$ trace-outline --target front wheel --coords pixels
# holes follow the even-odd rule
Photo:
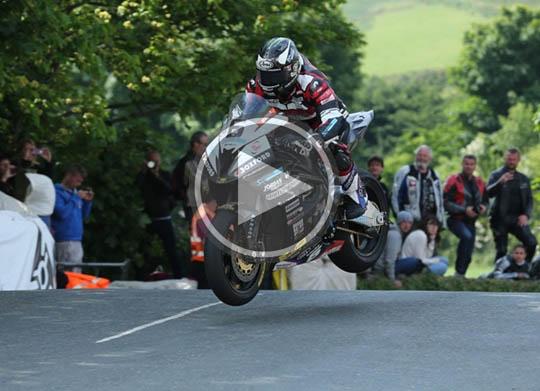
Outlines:
[[[265,263],[253,263],[242,260],[240,257],[230,255],[219,247],[215,238],[209,237],[205,243],[205,270],[209,286],[220,300],[228,305],[239,306],[247,303],[255,297],[261,286],[265,275],[269,268],[269,264]],[[218,232],[225,238],[230,238],[233,233],[234,225],[237,219],[233,212],[226,210],[219,210],[216,214],[213,221],[213,225]]]
[[[356,233],[340,230],[336,231],[335,240],[344,240],[344,244],[339,252],[330,255],[331,260],[342,270],[353,273],[359,273],[364,271],[371,267],[378,260],[385,248],[388,230],[387,220],[383,225]],[[362,174],[361,178],[363,182],[368,196],[368,200],[379,210],[388,214],[388,204],[386,196],[382,187],[374,177],[368,174]]]

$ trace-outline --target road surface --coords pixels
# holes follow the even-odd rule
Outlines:
[[[463,293],[394,291],[390,292],[361,291],[343,292],[331,291],[261,292],[254,301],[243,307],[235,308],[219,303],[210,291],[134,290],[117,290],[103,291],[0,292],[0,390],[364,390],[540,390],[540,294]]]

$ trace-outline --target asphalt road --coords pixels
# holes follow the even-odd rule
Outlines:
[[[91,291],[0,292],[0,390],[346,390],[540,390],[540,294],[449,293],[396,291],[392,292],[263,292],[251,303],[238,309],[219,304],[211,292],[189,291],[108,290]]]

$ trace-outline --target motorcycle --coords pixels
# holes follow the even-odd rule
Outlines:
[[[221,132],[209,145],[198,166],[196,180],[196,198],[199,205],[206,200],[215,200],[217,209],[213,219],[203,216],[207,232],[204,248],[205,270],[209,286],[220,300],[227,304],[235,306],[246,304],[254,298],[271,271],[291,267],[315,260],[326,255],[342,270],[354,273],[363,272],[374,264],[384,250],[388,228],[388,206],[385,194],[378,180],[365,171],[359,172],[369,199],[367,209],[363,216],[352,221],[345,219],[341,186],[336,183],[336,168],[332,158],[331,143],[322,141],[302,123],[285,117],[256,94],[244,93],[234,99],[222,125]],[[339,142],[347,144],[351,150],[361,140],[373,118],[373,111],[351,113],[347,119],[351,128],[340,137]]]

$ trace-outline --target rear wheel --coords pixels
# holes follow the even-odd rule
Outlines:
[[[207,280],[210,287],[218,298],[228,305],[237,306],[245,304],[252,300],[256,295],[260,288],[265,275],[269,268],[269,264],[265,263],[254,263],[248,262],[237,256],[233,256],[222,250],[215,238],[209,237],[205,243],[205,268]],[[233,233],[233,228],[237,218],[233,212],[226,210],[219,210],[216,215],[213,221],[213,225],[218,232],[225,238],[231,237]]]
[[[381,255],[385,248],[388,230],[388,225],[386,221],[383,225],[376,227],[363,230],[357,233],[348,232],[337,229],[335,237],[336,240],[343,240],[344,244],[340,251],[330,255],[331,260],[341,269],[348,272],[357,273],[365,271],[373,265]],[[362,180],[365,186],[369,201],[380,211],[388,213],[388,204],[386,196],[383,189],[376,178],[368,174],[361,174]]]

